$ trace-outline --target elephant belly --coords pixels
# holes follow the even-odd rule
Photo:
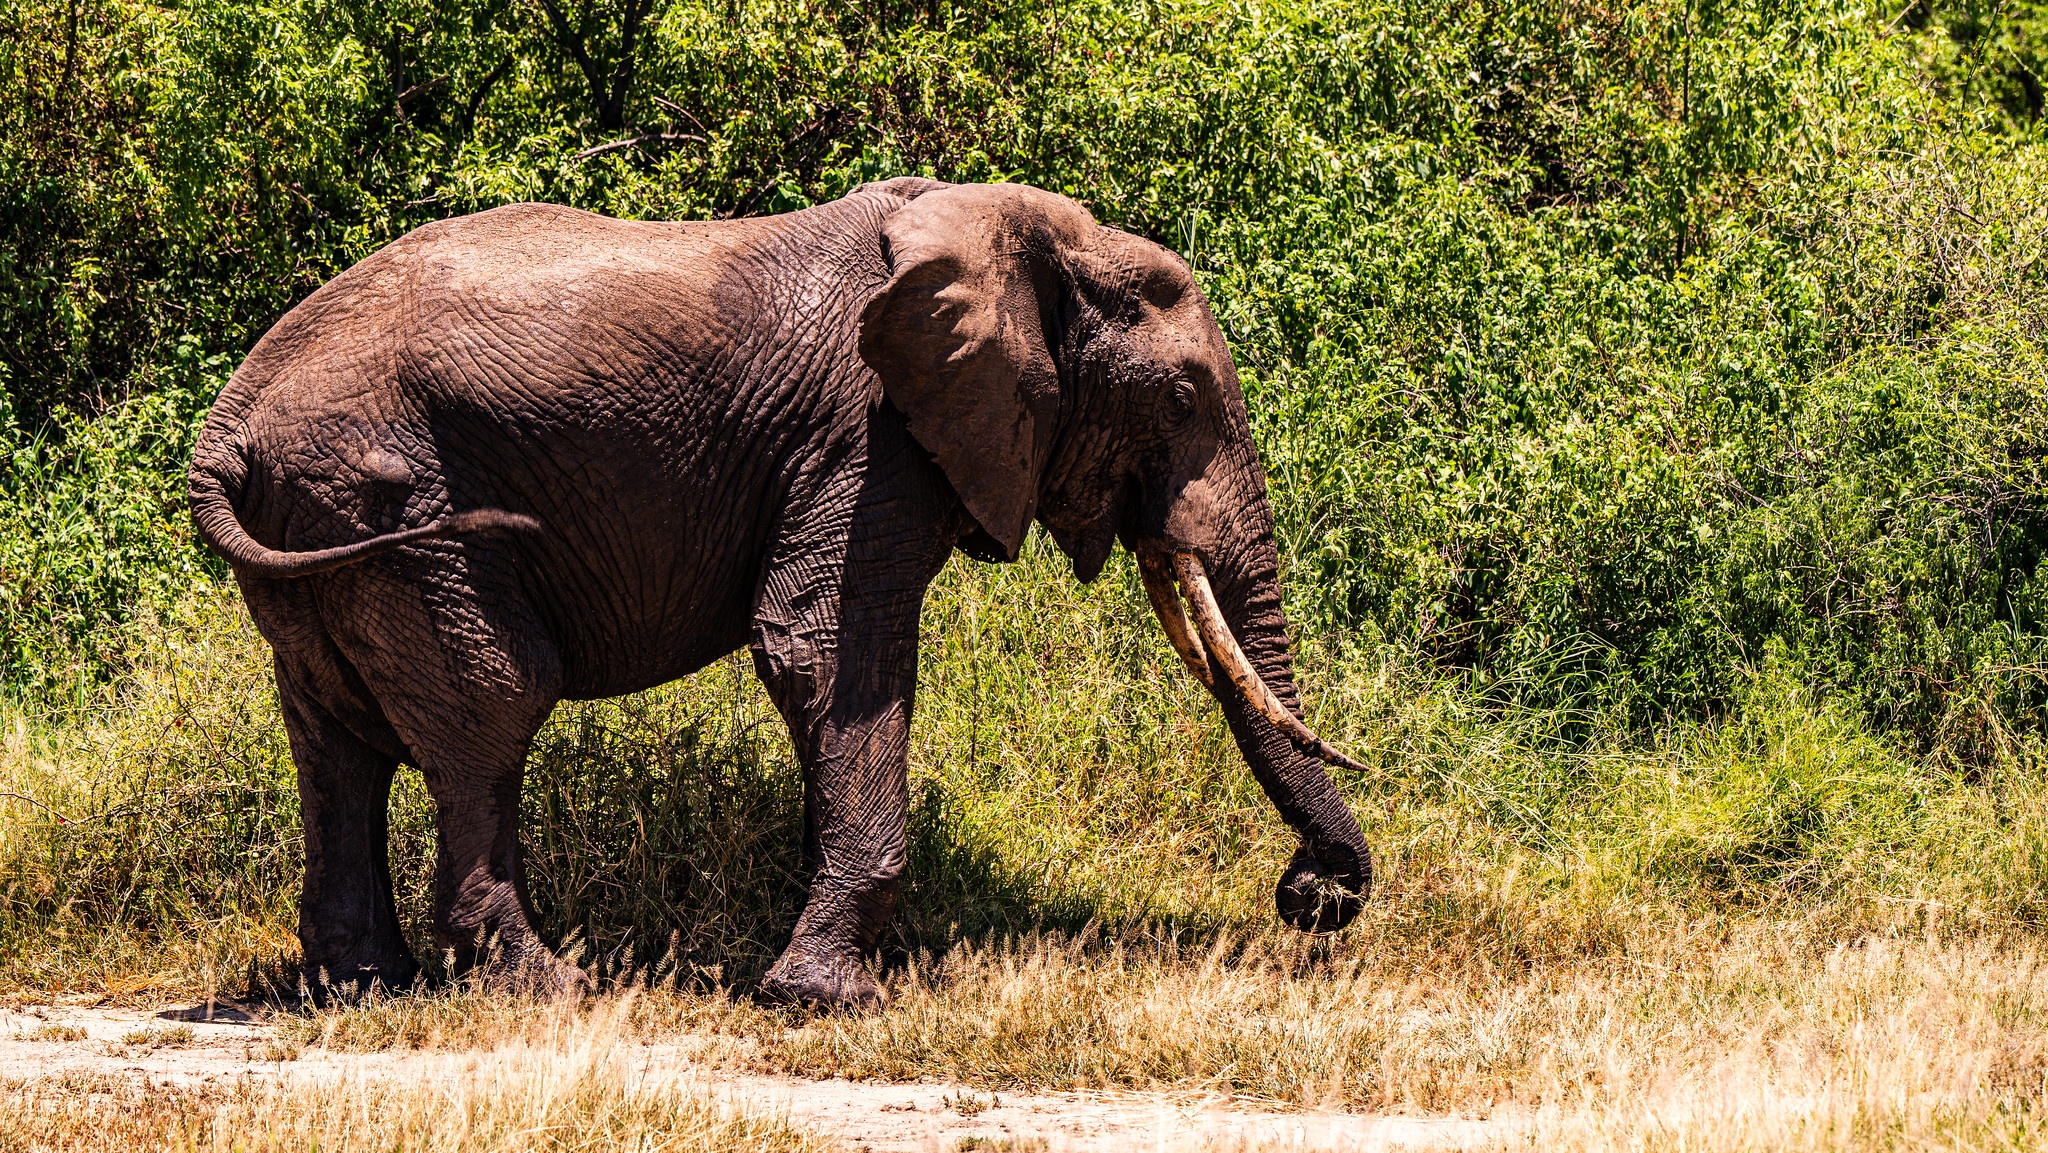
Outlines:
[[[504,418],[509,402],[462,416],[443,414],[435,438],[458,507],[503,507],[538,519],[543,530],[519,546],[520,583],[547,630],[562,666],[564,697],[587,700],[647,689],[688,674],[747,643],[766,536],[786,485],[786,462],[749,446],[763,406],[748,407],[704,392],[665,396],[644,380],[635,403],[589,396],[533,422]],[[675,437],[670,429],[692,429],[694,437]]]
[[[581,558],[586,564],[541,564],[533,599],[550,632],[564,669],[563,695],[570,699],[595,699],[644,690],[692,673],[749,643],[756,550],[734,541],[711,545],[670,537],[655,548],[636,548],[593,564],[589,552]]]

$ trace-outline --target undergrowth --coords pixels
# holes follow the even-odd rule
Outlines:
[[[1373,930],[1462,943],[1504,966],[1613,953],[1641,926],[1791,918],[1823,942],[1888,931],[1935,908],[1948,925],[2031,933],[2048,917],[2048,788],[2031,738],[1991,769],[1947,767],[1869,733],[1846,707],[1815,701],[1793,670],[1767,662],[1729,718],[1672,725],[1648,741],[1619,729],[1600,739],[1564,739],[1565,719],[1526,709],[1502,716],[1425,670],[1311,650],[1303,658],[1311,722],[1357,755],[1368,771],[1339,779],[1379,856]],[[1271,923],[1271,886],[1294,846],[1237,755],[1212,704],[1157,636],[1128,565],[1088,588],[1060,577],[1057,552],[1037,542],[1014,568],[955,562],[930,600],[913,758],[912,872],[884,965],[1033,932],[1104,931],[1112,940],[1165,939],[1190,949]],[[0,980],[13,989],[244,990],[252,965],[287,992],[296,983],[290,930],[300,850],[290,763],[260,642],[232,595],[221,591],[147,624],[118,708],[90,725],[49,726],[19,712],[8,717],[0,803]],[[608,702],[564,704],[538,739],[528,767],[524,832],[530,882],[546,930],[606,976],[664,966],[691,987],[747,986],[782,947],[800,901],[801,784],[786,734],[745,664],[734,659],[664,689]],[[413,771],[393,791],[393,853],[402,914],[419,955],[433,962],[425,920],[433,812]]]

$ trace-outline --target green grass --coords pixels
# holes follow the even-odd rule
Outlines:
[[[1616,951],[1632,925],[1789,916],[1836,940],[1938,918],[1995,932],[2033,932],[2048,914],[2048,792],[2037,742],[2017,736],[2009,760],[1966,772],[1868,733],[1851,710],[1818,704],[1786,668],[1766,665],[1730,718],[1674,724],[1647,739],[1623,729],[1566,741],[1555,713],[1491,711],[1458,684],[1388,660],[1341,660],[1312,647],[1303,656],[1310,719],[1369,769],[1341,780],[1379,855],[1378,930],[1458,935],[1502,964]],[[898,925],[883,947],[889,963],[1025,933],[1099,931],[1118,941],[1171,939],[1188,948],[1271,925],[1270,889],[1294,843],[1261,797],[1211,705],[1159,638],[1127,565],[1090,588],[1075,584],[1046,545],[1012,568],[955,562],[931,596],[913,753],[912,871]],[[0,982],[13,989],[242,991],[252,964],[289,984],[298,846],[290,768],[261,643],[225,589],[139,630],[119,708],[88,724],[7,718],[0,847],[8,898],[0,907]],[[800,781],[785,734],[743,661],[726,660],[679,684],[616,701],[563,705],[537,742],[529,767],[524,829],[532,886],[547,931],[607,975],[654,967],[696,985],[743,984],[758,976],[786,938],[799,902]],[[401,912],[423,958],[432,812],[410,770],[394,793],[394,848]]]

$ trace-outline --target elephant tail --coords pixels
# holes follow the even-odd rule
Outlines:
[[[535,532],[542,526],[532,517],[494,509],[467,510],[448,515],[422,526],[384,534],[347,545],[311,551],[279,551],[264,546],[250,536],[238,518],[220,474],[196,460],[187,480],[194,522],[203,540],[224,558],[238,574],[269,579],[289,579],[325,573],[424,540],[442,539],[475,533],[500,531]]]
[[[389,533],[347,545],[318,550],[298,552],[273,550],[253,540],[229,511],[223,508],[220,516],[206,517],[203,510],[195,510],[195,520],[206,543],[220,553],[238,573],[261,578],[286,579],[321,574],[421,541],[492,531],[538,531],[541,523],[532,517],[493,509],[470,510],[451,514],[419,527]]]

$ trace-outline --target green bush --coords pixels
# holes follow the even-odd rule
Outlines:
[[[137,396],[87,419],[63,409],[37,433],[26,434],[0,397],[0,623],[0,684],[15,702],[70,712],[101,700],[107,676],[122,669],[132,638],[128,633],[138,608],[173,606],[199,583],[219,579],[225,567],[197,546],[185,504],[183,473],[204,407],[193,390],[171,387]],[[187,342],[180,351],[193,355],[196,346]]]
[[[2035,6],[1924,5],[1899,13],[1837,0],[1523,0],[1495,5],[1375,0],[1058,0],[794,7],[760,2],[390,5],[311,0],[155,5],[7,0],[0,13],[0,357],[12,427],[2,661],[10,698],[72,707],[117,670],[94,638],[217,569],[198,557],[175,509],[181,438],[230,365],[295,299],[377,246],[430,219],[535,197],[628,216],[699,217],[792,210],[896,173],[1029,181],[1082,198],[1102,217],[1175,246],[1198,268],[1239,358],[1280,516],[1291,614],[1316,644],[1422,664],[1497,708],[1545,709],[1568,742],[1618,722],[1638,732],[1731,709],[1769,650],[1868,722],[1970,765],[1994,762],[2045,719],[2038,557],[2048,542],[2041,399],[2044,184]]]

